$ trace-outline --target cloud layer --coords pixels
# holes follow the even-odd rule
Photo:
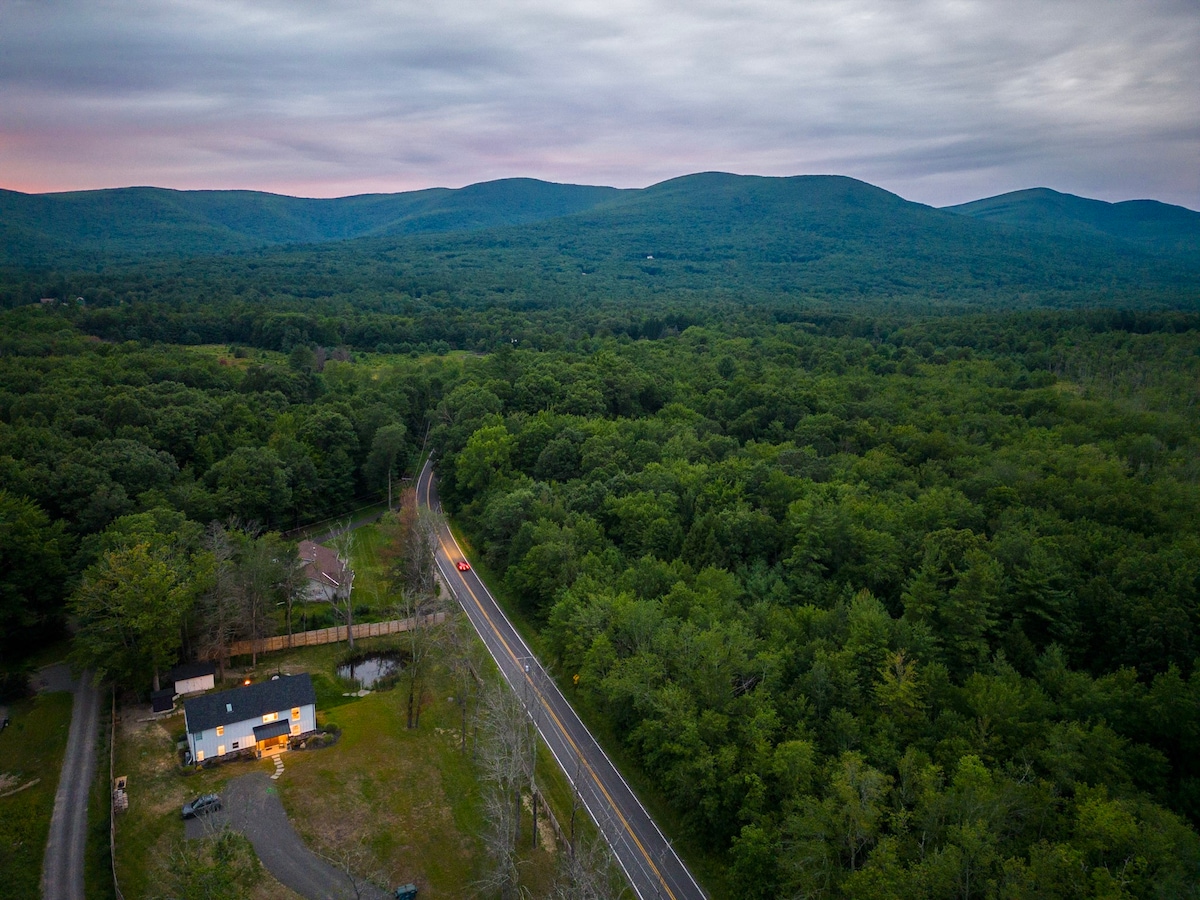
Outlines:
[[[1036,184],[1111,200],[1148,196],[1200,209],[1200,9],[1193,0],[1054,0],[838,0],[535,0],[411,2],[231,2],[227,0],[7,0],[0,8],[0,186],[35,191],[146,184],[185,188],[253,188],[315,197],[460,184],[513,175],[634,187],[689,172],[713,169],[775,175],[826,172],[856,176],[918,200],[942,205]]]

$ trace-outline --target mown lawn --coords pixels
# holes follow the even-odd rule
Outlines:
[[[336,677],[335,668],[349,650],[344,643],[264,655],[257,669],[245,674],[257,680],[278,672],[310,672],[318,693],[318,722],[340,726],[342,737],[334,746],[285,754],[285,772],[276,785],[291,819],[309,846],[332,858],[362,848],[360,865],[392,885],[412,881],[420,885],[422,898],[470,898],[487,862],[481,840],[480,786],[470,754],[459,751],[459,714],[447,676],[435,674],[429,682],[419,729],[405,729],[405,690],[376,692],[362,698],[342,696],[351,688]],[[236,762],[184,776],[174,764],[174,745],[184,728],[182,714],[157,722],[139,722],[146,710],[128,710],[121,726],[117,773],[130,775],[131,808],[118,820],[118,871],[127,900],[146,896],[160,863],[183,832],[179,806],[198,794],[220,790],[228,779],[252,770],[275,771],[270,761]],[[556,861],[552,845],[526,850],[522,878],[534,897],[548,893]],[[259,897],[294,897],[267,875],[258,887]],[[356,642],[358,651],[389,647],[387,637]]]
[[[48,833],[61,766],[68,738],[73,697],[67,692],[57,692],[10,704],[11,725],[0,734],[0,794],[9,794],[0,798],[0,894],[13,900],[37,900],[40,896],[40,881],[45,844]]]
[[[115,775],[128,777],[129,809],[117,814],[117,875],[125,900],[137,900],[151,895],[159,885],[164,865],[173,847],[184,839],[184,826],[180,814],[180,806],[199,794],[220,791],[229,779],[254,770],[273,772],[275,767],[269,761],[237,762],[211,769],[201,769],[184,774],[175,764],[175,739],[184,732],[183,713],[155,721],[146,721],[148,706],[119,710]],[[252,896],[256,900],[300,900],[299,896],[282,885],[264,870]]]

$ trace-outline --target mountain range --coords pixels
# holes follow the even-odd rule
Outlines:
[[[306,199],[246,191],[180,191],[140,188],[34,195],[0,190],[0,264],[64,271],[193,259],[201,271],[229,265],[295,271],[298,254],[319,253],[323,266],[339,268],[344,277],[378,282],[381,270],[463,293],[510,292],[532,296],[554,293],[696,291],[742,296],[769,295],[912,297],[938,301],[989,296],[993,302],[1080,303],[1152,299],[1172,305],[1194,305],[1200,297],[1200,212],[1151,200],[1108,203],[1038,188],[936,210],[860,181],[838,176],[759,177],[702,172],[636,190],[556,184],[529,179],[505,179],[465,187],[328,199]]]

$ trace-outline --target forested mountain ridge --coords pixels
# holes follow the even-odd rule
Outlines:
[[[37,198],[0,194],[0,227],[8,263],[62,276],[87,270],[119,297],[132,270],[142,293],[158,279],[177,301],[187,299],[189,283],[202,282],[209,302],[230,298],[246,280],[304,297],[344,295],[363,291],[444,292],[457,303],[520,305],[670,296],[743,300],[786,297],[844,304],[877,301],[918,301],[932,305],[1069,306],[1193,306],[1200,295],[1200,256],[1189,251],[1189,211],[1158,204],[1124,231],[1083,228],[1045,213],[1036,228],[923,206],[854,179],[837,176],[758,177],[702,172],[634,191],[566,186],[517,179],[444,190],[314,201],[234,192],[168,192],[146,189]],[[1156,224],[1159,206],[1185,225]],[[88,214],[74,217],[72,202]],[[74,290],[83,297],[91,280]],[[30,212],[33,201],[50,205]]]
[[[1146,252],[1162,255],[1200,260],[1200,212],[1151,200],[1136,200],[1113,203],[1062,193],[1046,188],[1034,188],[1000,195],[954,206],[944,207],[946,211],[1030,230],[1063,235],[1095,236],[1102,235],[1117,239]]]
[[[517,178],[480,183],[459,189],[437,188],[393,194],[370,194],[331,199],[308,199],[250,191],[182,191],[144,187],[34,195],[0,190],[0,259],[15,265],[160,255],[201,256],[282,244],[326,242],[364,236],[450,230],[469,230],[537,221],[570,213],[608,200],[621,193],[613,188],[554,184],[531,179]]]

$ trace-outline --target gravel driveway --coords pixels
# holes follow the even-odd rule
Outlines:
[[[76,683],[65,664],[42,669],[35,685],[41,691],[73,691],[72,717],[44,855],[42,879],[42,896],[48,900],[83,900],[89,790],[96,767],[97,738],[100,700],[97,688],[93,685],[90,672],[85,672]]]
[[[231,780],[221,794],[223,810],[185,823],[185,833],[188,838],[202,837],[227,824],[250,840],[262,863],[281,883],[311,900],[340,900],[345,897],[384,900],[388,895],[376,887],[365,885],[358,894],[349,877],[313,853],[303,842],[288,819],[274,784],[265,773],[251,773]]]

